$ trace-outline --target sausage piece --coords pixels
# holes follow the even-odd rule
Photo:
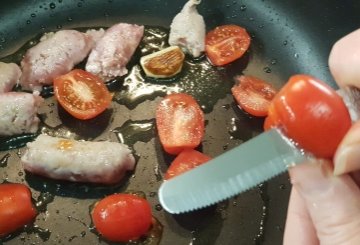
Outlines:
[[[10,92],[6,93],[0,94],[0,136],[7,136],[20,134],[27,133],[35,133],[38,129],[39,119],[37,116],[38,109],[43,101],[42,97],[40,97],[38,92],[34,92],[33,94],[22,92]]]
[[[18,65],[14,63],[8,63],[0,62],[0,93],[3,93],[11,91],[15,84],[18,83],[20,77],[22,73]]]
[[[54,137],[42,134],[34,141],[27,144],[28,148],[21,159],[24,169],[32,173],[55,179],[77,182],[87,182],[107,184],[114,184],[119,182],[123,177],[126,171],[133,170],[135,165],[135,160],[131,152],[126,145],[120,143],[103,141],[101,142],[79,141]]]
[[[86,66],[86,71],[90,72],[100,77],[106,81],[119,76],[125,75],[129,71],[125,68],[139,44],[143,36],[144,30],[144,26],[140,26],[132,24],[120,23],[109,28],[101,39],[97,42],[95,47],[90,54]]]

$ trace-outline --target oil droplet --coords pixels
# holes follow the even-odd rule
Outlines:
[[[46,193],[41,193],[37,199],[35,206],[39,212],[44,212],[46,209],[48,204],[52,202],[54,199],[54,195],[48,192],[44,192]]]
[[[81,224],[90,229],[90,227],[84,222],[77,218],[73,217],[69,215],[68,217],[67,215],[68,221],[69,221],[73,220]],[[91,209],[92,211],[92,208]]]
[[[37,17],[36,16],[35,12],[34,14],[33,12],[30,16],[33,18]]]
[[[288,43],[288,41],[286,39],[284,42],[283,40],[283,44],[285,47]]]
[[[80,2],[78,2],[77,6],[80,7],[82,7],[82,3]]]
[[[73,22],[73,18],[69,16],[68,18],[67,16],[67,21],[71,22],[72,20]]]
[[[241,11],[245,11],[247,9],[246,5],[241,5],[240,8]]]
[[[263,71],[267,73],[271,73],[272,71],[270,67],[265,67],[264,66]]]
[[[262,212],[261,217],[259,229],[258,233],[254,239],[255,243],[258,244],[262,244],[264,240],[265,234],[265,229],[264,229],[266,221],[267,221],[268,213],[268,209],[269,197],[266,191],[266,184],[261,184],[257,187],[259,188],[261,198],[263,202]]]
[[[271,65],[273,65],[277,64],[277,60],[276,59],[272,59],[271,61]]]
[[[27,20],[26,23],[27,24],[31,24],[31,20]]]
[[[73,242],[71,241],[78,237],[77,235],[76,235],[71,236],[68,240],[69,242]]]
[[[299,58],[299,54],[297,53],[295,53],[294,56],[295,59],[298,59]]]
[[[136,142],[140,141],[145,142],[145,143],[150,141],[154,136],[155,138],[155,122],[154,118],[149,120],[134,121],[130,120],[126,121],[121,127],[116,128],[112,130],[116,135],[118,139],[120,142],[131,146],[135,144]]]
[[[144,239],[144,240],[139,241],[140,243],[138,244],[151,245],[157,245],[160,243],[163,232],[163,226],[154,216],[152,219],[152,226],[149,232],[147,233],[145,238]]]
[[[49,5],[50,9],[55,9],[56,8],[56,4],[54,3],[50,3]]]
[[[279,187],[279,189],[284,190],[286,189],[286,185],[284,184],[280,184]]]
[[[59,3],[62,3],[62,0],[58,0]]]
[[[34,140],[37,136],[37,134],[24,134],[24,135],[2,137],[0,137],[0,151],[6,151],[8,150],[20,148],[26,145],[26,143],[27,143]]]
[[[226,105],[222,105],[221,107],[226,110],[229,110],[230,108],[230,104],[224,104]]]
[[[62,25],[57,25],[57,29],[62,29]]]
[[[29,233],[33,233],[37,235],[35,236],[38,237],[44,242],[48,240],[50,240],[49,239],[51,235],[51,231],[48,229],[40,228],[39,226],[35,225],[33,226],[26,226],[25,229],[26,233],[31,234]]]
[[[0,160],[0,167],[6,167],[8,162],[9,157],[10,159],[11,154],[9,153],[5,154]]]
[[[163,209],[161,205],[162,204],[156,204],[155,206],[155,210],[160,211]]]
[[[1,43],[5,43],[6,42],[6,38],[4,37],[0,37],[0,41]]]

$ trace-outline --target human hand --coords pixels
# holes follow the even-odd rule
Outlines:
[[[284,245],[313,245],[317,244],[332,245],[344,244],[345,245],[360,244],[360,127],[360,122],[356,122],[346,135],[339,146],[333,159],[334,164],[326,160],[319,160],[299,165],[290,169],[289,172],[293,187],[291,193],[284,236]],[[340,87],[354,86],[360,88],[360,29],[339,40],[334,46],[330,54],[329,63],[331,73]]]

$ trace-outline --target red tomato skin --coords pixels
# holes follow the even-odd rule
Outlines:
[[[240,76],[235,79],[240,83],[233,86],[231,90],[234,97],[240,108],[248,113],[253,116],[260,117],[264,117],[268,115],[268,109],[272,100],[277,92],[277,91],[271,84],[256,77],[250,76]]]
[[[167,180],[177,176],[194,168],[212,159],[208,156],[198,151],[192,149],[188,149],[181,152],[173,161],[167,171],[164,177],[165,180]]]
[[[150,204],[143,198],[130,194],[115,194],[108,196],[98,202],[91,213],[93,222],[98,232],[105,238],[110,241],[117,242],[127,242],[131,240],[137,240],[148,232],[152,223],[152,216]]]
[[[165,151],[170,154],[175,155],[186,149],[194,149],[200,144],[204,134],[204,115],[200,107],[196,101],[192,96],[182,93],[168,95],[161,101],[156,110],[156,123],[160,141]]]
[[[222,66],[232,62],[242,57],[249,47],[251,42],[251,39],[245,28],[235,25],[223,25],[219,26],[207,33],[205,40],[205,51],[207,56],[212,64],[216,66]]]
[[[31,193],[28,187],[22,184],[14,184],[0,184],[0,238],[8,235],[22,227],[27,224],[31,223],[35,219],[37,212],[32,203],[31,198]]]
[[[296,75],[291,77],[287,83],[274,98],[269,108],[268,117],[265,121],[265,130],[274,127],[278,127],[282,128],[285,134],[299,144],[299,146],[305,150],[312,152],[316,157],[332,159],[337,147],[344,136],[351,126],[351,119],[348,111],[341,97],[329,86],[325,83],[317,79],[307,75]]]
[[[112,96],[106,87],[103,81],[97,76],[93,74],[83,70],[79,69],[75,69],[64,75],[54,78],[54,93],[57,100],[64,109],[70,114],[74,117],[81,120],[86,120],[91,119],[95,117],[100,114],[108,108],[112,100]],[[78,96],[72,96],[75,94],[68,94],[64,86],[74,81],[83,81],[87,86],[91,86],[91,89],[88,87],[92,92],[94,94],[95,100],[91,102],[87,102],[88,105],[92,103],[92,107],[84,109],[79,107],[87,107],[85,106],[77,106],[72,104],[71,100],[75,100],[73,98]],[[81,99],[78,99],[77,102],[81,102]]]

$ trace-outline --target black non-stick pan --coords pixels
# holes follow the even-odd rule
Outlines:
[[[100,116],[90,121],[78,121],[69,116],[55,101],[49,87],[45,92],[46,101],[40,112],[42,131],[51,135],[70,136],[78,139],[119,141],[121,137],[131,146],[137,156],[137,169],[116,186],[103,186],[71,183],[51,180],[24,172],[20,164],[19,158],[25,149],[23,145],[34,138],[36,134],[10,138],[0,138],[0,181],[23,182],[30,186],[35,201],[40,211],[34,225],[27,228],[0,242],[6,244],[107,244],[92,231],[89,210],[93,203],[111,193],[129,191],[142,191],[152,205],[154,217],[164,226],[160,244],[281,244],[284,228],[290,186],[287,174],[276,178],[234,198],[207,209],[181,215],[171,215],[162,210],[157,197],[157,191],[165,171],[172,158],[164,153],[159,143],[154,125],[154,109],[166,91],[181,89],[195,97],[206,112],[206,131],[201,150],[211,156],[216,156],[262,132],[263,119],[251,117],[236,106],[230,93],[234,75],[249,74],[265,79],[280,88],[290,75],[297,73],[309,73],[335,86],[328,69],[327,58],[332,44],[342,36],[360,26],[360,2],[353,0],[325,0],[315,1],[293,0],[203,0],[198,9],[206,21],[208,31],[218,25],[233,23],[245,27],[253,37],[250,50],[242,59],[222,68],[212,67],[204,57],[198,60],[192,60],[188,57],[182,73],[172,81],[140,80],[144,75],[138,67],[139,59],[143,50],[151,51],[147,41],[159,46],[166,45],[167,35],[172,18],[178,13],[186,0],[70,0],[36,1],[13,0],[0,2],[0,56],[2,61],[19,62],[24,51],[37,42],[42,33],[63,29],[97,27],[108,27],[117,22],[136,23],[146,25],[146,37],[158,36],[156,40],[144,39],[129,65],[130,76],[122,77],[108,83],[109,89],[114,92],[114,100],[110,108]]]

